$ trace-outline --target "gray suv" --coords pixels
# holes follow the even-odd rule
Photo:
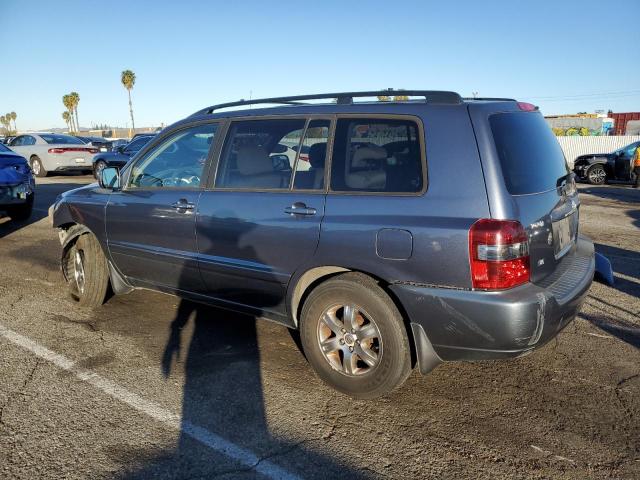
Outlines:
[[[311,95],[236,102],[208,107],[165,129],[120,170],[104,168],[98,183],[64,193],[51,208],[52,225],[60,231],[63,273],[72,295],[81,305],[100,306],[110,290],[120,295],[137,288],[153,289],[274,321],[300,331],[304,354],[321,379],[339,391],[358,398],[375,398],[402,384],[416,365],[423,375],[444,361],[508,358],[523,355],[551,340],[577,315],[594,276],[594,244],[578,233],[579,202],[572,173],[552,132],[535,106],[509,99],[463,99],[454,92],[402,91],[403,101],[375,101],[389,91]],[[266,108],[246,108],[251,104],[270,104]]]

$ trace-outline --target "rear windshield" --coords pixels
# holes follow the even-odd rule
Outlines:
[[[84,142],[78,138],[71,136],[66,135],[46,134],[41,134],[40,136],[46,143],[51,144],[79,144],[83,146]]]
[[[556,187],[559,179],[567,175],[569,171],[564,155],[551,129],[544,119],[541,114],[526,112],[515,112],[495,114],[490,117],[490,123],[504,178],[508,191],[513,195],[531,194],[550,190]]]

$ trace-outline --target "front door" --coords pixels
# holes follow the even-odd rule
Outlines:
[[[165,290],[200,291],[203,285],[198,271],[195,226],[197,208],[211,144],[218,124],[200,124],[180,129],[166,137],[141,156],[123,177],[124,187],[110,196],[106,214],[106,226],[109,251],[116,266],[133,284],[155,286]]]
[[[627,181],[631,181],[631,174],[633,170],[633,160],[636,149],[640,143],[634,143],[618,151],[619,152],[615,159],[615,176],[617,180]]]
[[[209,295],[232,307],[250,307],[255,314],[275,317],[286,315],[285,298],[290,277],[313,256],[318,245],[325,200],[324,183],[324,167],[330,120],[278,119],[273,120],[252,120],[232,122],[220,158],[214,189],[203,192],[199,204],[197,223],[200,269]]]

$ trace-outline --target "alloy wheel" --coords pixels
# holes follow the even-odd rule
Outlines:
[[[371,372],[379,363],[382,356],[382,339],[378,328],[375,322],[365,311],[353,304],[335,305],[325,310],[318,323],[318,345],[324,357],[333,369],[349,376],[357,376]]]

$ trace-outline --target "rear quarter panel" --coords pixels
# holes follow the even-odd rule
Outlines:
[[[411,282],[430,285],[471,288],[468,252],[468,229],[477,219],[490,216],[484,180],[475,140],[466,105],[444,106],[419,106],[419,121],[423,123],[425,134],[426,158],[428,178],[426,193],[418,195],[405,196],[386,194],[353,194],[331,193],[327,195],[325,218],[322,223],[320,242],[314,261],[319,265],[334,265],[369,273],[388,282]],[[377,237],[383,229],[401,230],[409,233],[412,242],[410,256],[404,259],[384,258],[380,254]],[[399,238],[406,238],[407,234],[403,233]]]

